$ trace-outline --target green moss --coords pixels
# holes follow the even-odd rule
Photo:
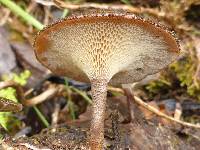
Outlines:
[[[19,124],[20,126],[20,122],[16,119],[17,118],[13,116],[13,113],[9,112],[0,112],[0,124],[5,130],[9,131],[13,128],[16,128]],[[17,102],[16,94],[16,90],[14,88],[8,87],[9,88],[1,89],[0,92],[0,97],[3,97],[14,101]]]
[[[158,80],[152,81],[144,87],[145,89],[148,93],[150,98],[153,98],[155,95],[159,94],[168,93],[168,92],[172,85],[171,86],[171,82],[169,78],[167,77],[165,76],[167,75],[162,74]]]
[[[188,95],[197,98],[199,101],[200,99],[200,86],[199,81],[195,79],[196,69],[197,64],[196,63],[190,56],[185,56],[184,58],[171,65],[170,68],[174,73],[175,71],[176,76],[180,83],[180,86],[186,88],[187,92]]]
[[[21,121],[16,118],[12,112],[0,112],[0,125],[7,131],[12,132],[11,130],[18,128],[21,124]],[[12,80],[19,84],[23,86],[27,83],[27,79],[29,78],[31,74],[30,71],[26,70],[25,71],[19,74],[19,75],[14,73],[7,75],[3,75],[2,78],[3,81],[7,81]],[[17,94],[15,89],[11,87],[7,87],[9,88],[1,89],[0,92],[0,97],[6,98],[15,102],[18,102],[17,95],[15,94]]]
[[[168,71],[162,74],[159,80],[153,81],[146,85],[145,88],[149,94],[150,97],[154,96],[158,94],[165,94],[169,92],[171,90],[175,90],[180,89],[182,88],[184,92],[185,91],[184,95],[186,93],[190,96],[199,100],[200,100],[200,83],[195,77],[197,66],[195,59],[192,59],[191,56],[188,55],[186,56],[174,63],[169,66]],[[176,83],[176,85],[173,84]]]
[[[22,86],[26,85],[27,81],[27,79],[31,76],[31,72],[28,70],[26,70],[20,73],[21,74],[12,73],[8,75],[3,75],[2,78],[3,81],[7,81],[12,80],[21,85]]]

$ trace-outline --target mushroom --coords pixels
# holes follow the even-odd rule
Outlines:
[[[34,45],[36,57],[41,63],[53,72],[79,81],[91,83],[91,90],[93,102],[93,109],[90,130],[89,143],[92,150],[103,149],[104,131],[104,118],[106,106],[107,86],[108,84],[113,85],[132,83],[141,80],[146,76],[158,72],[176,59],[179,53],[179,46],[177,41],[174,37],[174,33],[159,25],[140,18],[133,14],[121,11],[103,10],[97,10],[95,11],[87,11],[83,14],[79,14],[73,15],[50,25],[37,34]]]

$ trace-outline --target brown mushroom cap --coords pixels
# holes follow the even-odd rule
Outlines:
[[[89,82],[89,80],[98,79],[104,79],[108,81],[111,79],[110,84],[121,84],[130,83],[141,80],[146,76],[157,72],[175,60],[179,52],[179,45],[171,32],[161,26],[137,17],[133,14],[124,13],[108,12],[104,11],[104,12],[89,13],[84,15],[78,15],[69,17],[55,23],[45,28],[44,30],[40,31],[35,40],[34,47],[35,45],[35,54],[39,61],[53,72],[59,75],[63,75],[83,82]]]

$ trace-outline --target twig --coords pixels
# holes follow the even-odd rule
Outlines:
[[[155,108],[149,105],[143,101],[143,100],[136,96],[134,96],[135,101],[140,105],[150,111],[154,113],[159,116],[171,121],[175,122],[181,125],[188,127],[196,128],[200,129],[200,126],[198,125],[193,124],[179,120],[176,119],[165,114],[161,112]]]
[[[163,113],[159,111],[159,110],[144,102],[143,100],[136,96],[134,96],[134,99],[136,103],[143,107],[159,116],[171,121],[175,122],[181,125],[188,127],[196,128],[200,129],[200,125],[197,125],[190,123],[179,120],[178,120]],[[122,94],[124,94],[124,91],[122,89],[118,88],[110,88],[111,91],[120,92]]]
[[[89,3],[75,4],[68,2],[64,2],[60,0],[53,0],[53,2],[51,2],[51,5],[53,5],[59,8],[71,9],[71,10],[87,8],[104,9],[120,10],[124,10],[137,14],[144,14],[144,13],[156,18],[160,20],[163,20],[171,27],[176,29],[177,28],[180,30],[188,31],[189,25],[185,25],[187,26],[183,28],[183,26],[178,25],[175,23],[173,22],[176,22],[174,17],[169,16],[167,11],[166,10],[162,10],[143,7],[135,7],[130,5],[118,4],[115,5],[111,4],[106,4],[100,3],[102,4],[94,3]],[[196,33],[195,34],[199,35],[199,33],[197,30],[191,29],[189,30]],[[41,1],[43,0],[39,0]]]
[[[51,6],[46,6],[48,7],[44,7],[44,10],[45,14],[43,23],[44,25],[48,25],[49,23],[50,12]]]
[[[54,4],[54,2],[50,0],[34,0],[35,2],[46,6],[53,6]]]
[[[64,2],[60,0],[53,0],[55,6],[61,8],[70,9],[72,10],[86,8],[106,9],[119,10],[126,10],[130,12],[132,12],[138,14],[147,13],[152,16],[158,18],[163,18],[166,22],[171,23],[172,21],[170,20],[174,18],[170,18],[165,14],[168,14],[157,9],[148,8],[140,7],[134,7],[130,5],[118,4],[119,5],[107,4],[100,3],[102,4],[94,3],[89,3],[77,4],[73,4],[69,2]]]
[[[127,98],[127,105],[129,113],[129,120],[126,121],[133,122],[135,121],[140,122],[141,120],[141,118],[143,118],[141,111],[138,106],[136,102],[135,104],[134,95],[132,92],[132,84],[122,84],[122,88],[124,92],[124,94]],[[135,85],[138,83],[134,84]]]
[[[51,116],[52,120],[51,124],[54,125],[56,125],[58,121],[58,118],[60,109],[60,105],[57,103],[56,102],[54,111]]]
[[[127,98],[127,105],[129,113],[129,117],[128,121],[130,122],[134,120],[135,118],[136,120],[135,115],[136,115],[133,110],[134,109],[139,109],[134,107],[136,106],[132,103],[132,102],[134,98],[131,92],[128,91],[131,91],[127,88],[123,88],[124,90],[124,92]]]
[[[64,2],[60,0],[53,0],[55,6],[62,8],[72,9],[72,10],[76,9],[85,8],[90,8],[105,9],[123,9],[128,10],[133,12],[137,12],[137,13],[141,12],[142,8],[138,8],[140,9],[131,6],[125,5],[115,5],[111,4],[113,5],[106,4],[90,3],[77,4],[73,4],[69,2]]]
[[[110,86],[108,86],[108,91],[119,92],[117,93],[124,94],[124,92],[121,88],[117,88]]]
[[[174,118],[178,120],[180,120],[180,118],[182,114],[182,108],[180,103],[176,103],[176,108],[174,114]]]
[[[26,106],[34,106],[41,103],[46,100],[51,98],[57,94],[59,90],[59,87],[51,87],[39,95],[36,96],[28,100],[23,101],[23,104]]]
[[[25,92],[24,95],[25,97],[31,94],[34,90],[35,89],[31,88]]]

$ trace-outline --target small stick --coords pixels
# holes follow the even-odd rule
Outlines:
[[[124,92],[127,98],[127,104],[129,113],[129,117],[128,122],[132,122],[135,118],[134,111],[131,109],[134,109],[135,105],[134,107],[132,100],[133,102],[134,97],[133,96],[129,91],[131,90],[127,88],[123,88],[124,90]]]
[[[54,3],[51,4],[61,8],[65,8],[75,10],[73,9],[88,8],[107,9],[116,9],[114,10],[120,9],[127,10],[135,13],[139,13],[146,12],[152,14],[154,16],[163,16],[163,13],[158,11],[155,11],[155,9],[147,8],[142,8],[144,7],[137,8],[132,6],[121,4],[115,5],[111,4],[113,5],[106,4],[90,3],[77,4],[73,4],[68,2],[64,2],[60,0],[53,0]]]
[[[171,121],[175,122],[181,125],[188,127],[196,128],[200,129],[200,125],[197,125],[190,123],[184,121],[178,120],[165,114],[161,112],[157,109],[144,102],[143,100],[136,96],[133,96],[136,103],[143,107],[159,116]],[[124,91],[119,89],[119,88],[110,88],[110,90],[115,91],[115,89],[117,89],[116,91],[121,91],[120,93],[124,94]],[[130,92],[132,93],[131,89]]]
[[[52,120],[51,125],[53,126],[57,125],[58,121],[59,114],[60,110],[60,106],[57,102],[55,105],[54,111],[51,116]]]
[[[129,112],[129,120],[128,120],[129,122],[138,121],[143,117],[141,115],[141,111],[138,107],[137,103],[135,103],[134,96],[134,94],[132,92],[132,84],[122,84],[122,87],[127,98],[127,104]]]
[[[200,129],[200,126],[198,125],[197,125],[190,123],[179,120],[176,119],[165,114],[161,112],[157,109],[149,105],[143,101],[143,100],[136,96],[134,96],[135,102],[136,102],[143,107],[159,116],[171,121],[175,122],[181,125],[188,127],[196,128]]]
[[[138,14],[146,13],[156,18],[160,18],[164,19],[167,23],[172,24],[173,21],[171,20],[174,18],[169,18],[166,14],[168,13],[164,12],[163,12],[157,9],[148,8],[142,7],[134,7],[129,5],[119,4],[110,4],[100,3],[102,4],[94,3],[87,3],[77,4],[73,4],[69,2],[64,2],[60,0],[53,0],[53,2],[49,5],[53,5],[59,8],[71,9],[72,10],[86,8],[104,9],[120,10],[124,10],[132,12]],[[41,4],[43,3],[41,2],[40,2]]]
[[[28,100],[23,101],[23,104],[26,106],[34,106],[41,103],[46,100],[53,97],[54,96],[58,93],[59,89],[59,87],[52,87],[48,89],[39,95],[36,96]]]
[[[122,94],[124,94],[124,92],[121,88],[117,88],[110,86],[108,86],[108,91],[111,91],[116,92]]]
[[[48,25],[49,23],[50,11],[51,7],[49,6],[45,7],[44,8],[44,12],[45,14],[43,23],[44,25]]]

